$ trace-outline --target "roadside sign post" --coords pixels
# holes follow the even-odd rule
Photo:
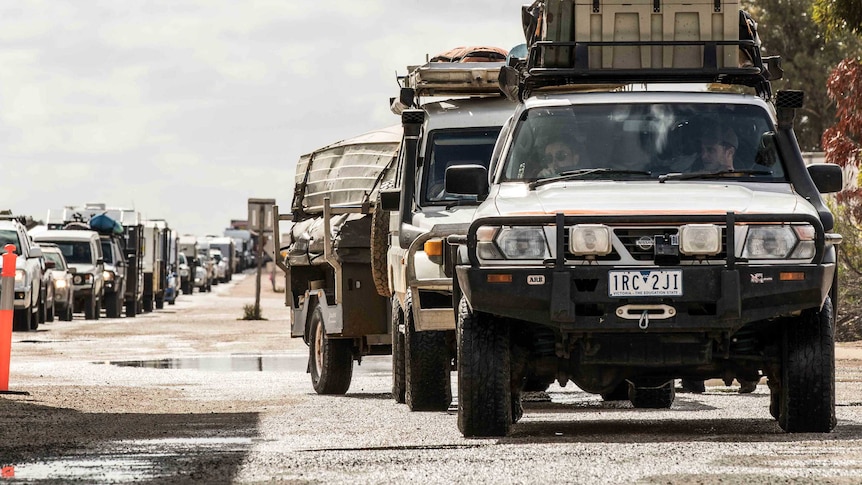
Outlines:
[[[257,265],[255,295],[254,315],[260,317],[260,305],[261,277],[263,261],[263,250],[268,234],[273,234],[273,208],[276,202],[275,199],[270,199],[248,198],[248,219],[249,229],[258,233],[256,256]]]

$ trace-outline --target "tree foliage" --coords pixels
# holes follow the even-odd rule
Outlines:
[[[830,74],[827,85],[827,93],[837,106],[835,124],[825,130],[822,140],[827,162],[834,163],[844,166],[859,167],[862,162],[862,107],[862,61],[850,58],[842,61]],[[838,193],[837,201],[844,206],[852,220],[862,224],[862,188],[857,186]]]
[[[815,22],[810,13],[815,0],[742,0],[741,6],[750,12],[757,22],[764,56],[780,55],[785,73],[784,79],[772,82],[774,89],[800,89],[805,91],[805,106],[801,109],[795,127],[796,135],[802,151],[820,151],[822,134],[835,118],[835,106],[826,93],[826,85],[829,72],[843,59],[862,50],[862,41],[846,32],[840,32],[826,41],[826,28]]]
[[[862,3],[858,0],[814,0],[813,11],[813,17],[816,22],[824,27],[830,35],[843,31],[848,31],[858,35],[862,35]]]

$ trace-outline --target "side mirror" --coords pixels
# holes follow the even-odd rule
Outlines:
[[[103,265],[104,263],[104,259],[102,258],[97,258],[96,263],[96,265]]]
[[[445,191],[451,194],[464,195],[475,195],[478,200],[482,200],[487,196],[489,189],[487,169],[481,165],[456,165],[447,168],[445,175]]]
[[[43,257],[43,253],[41,247],[36,246],[32,246],[30,252],[29,257],[32,258],[41,258]]]
[[[389,212],[398,211],[400,204],[401,191],[398,187],[393,189],[380,190],[380,196],[381,206],[376,209]]]
[[[807,166],[807,170],[819,192],[824,194],[840,192],[843,187],[843,170],[839,165],[828,163],[818,163]]]
[[[71,274],[76,274],[77,272],[77,268],[75,267],[71,267],[71,266],[67,268],[67,272]]]

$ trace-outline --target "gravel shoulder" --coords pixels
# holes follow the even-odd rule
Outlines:
[[[13,334],[10,388],[29,395],[0,394],[0,464],[15,472],[2,483],[383,483],[415,481],[422,483],[739,483],[861,483],[862,474],[862,342],[840,343],[837,352],[838,428],[831,434],[784,435],[768,414],[768,390],[763,382],[754,394],[740,395],[715,380],[703,395],[679,394],[670,410],[635,410],[625,402],[605,402],[572,386],[551,386],[548,400],[526,403],[526,414],[509,438],[499,439],[463,439],[458,432],[454,407],[447,412],[413,413],[392,401],[389,357],[366,358],[357,368],[347,396],[314,395],[305,367],[307,350],[302,340],[289,338],[289,312],[264,273],[261,284],[262,321],[242,321],[243,307],[254,302],[255,275],[246,273],[206,294],[182,295],[174,306],[132,318],[55,322],[41,326],[38,332]],[[158,368],[164,358],[198,363],[198,367]],[[138,367],[111,365],[121,361]]]

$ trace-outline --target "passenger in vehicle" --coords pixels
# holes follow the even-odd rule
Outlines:
[[[734,158],[738,145],[738,137],[731,127],[719,127],[718,129],[706,131],[701,138],[701,156],[699,162],[694,166],[692,171],[697,171],[714,172],[734,170]]]
[[[544,155],[542,161],[543,167],[537,174],[537,178],[546,178],[551,177],[580,168],[579,164],[583,147],[580,142],[558,139],[547,144],[544,150]]]

